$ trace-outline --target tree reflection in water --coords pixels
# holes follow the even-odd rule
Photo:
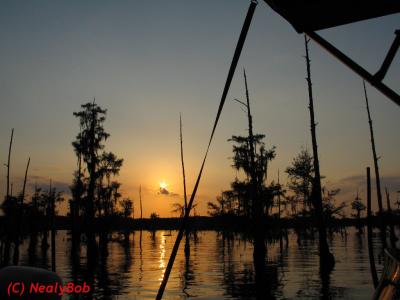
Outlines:
[[[265,240],[268,249],[265,257],[257,257],[253,252],[253,236],[241,233],[206,231],[191,231],[190,235],[178,253],[171,279],[166,290],[165,299],[186,299],[198,297],[210,299],[340,299],[344,297],[355,299],[367,299],[373,291],[370,275],[365,233],[360,235],[356,228],[350,229],[347,238],[337,233],[332,236],[331,246],[337,258],[335,269],[329,274],[319,273],[319,260],[315,245],[316,239],[302,237],[301,246],[297,246],[295,233],[289,231],[289,244],[285,237],[280,241],[279,235]],[[99,251],[97,265],[88,264],[86,253],[86,242],[83,235],[82,242],[73,243],[70,234],[61,230],[57,235],[57,270],[65,282],[87,283],[93,291],[88,295],[71,295],[64,299],[75,300],[81,299],[90,300],[116,299],[121,300],[150,298],[154,300],[163,270],[159,264],[166,261],[173,245],[176,232],[172,231],[170,236],[162,231],[155,231],[110,233],[101,246],[109,255],[104,255]],[[49,268],[50,249],[41,249],[39,236],[37,247],[33,248],[28,237],[21,246],[20,264]],[[379,235],[375,235],[373,238],[376,251],[381,247]],[[34,255],[37,251],[36,260]]]
[[[261,256],[256,252],[253,253],[253,264],[250,259],[243,256],[250,253],[242,253],[243,248],[240,244],[241,238],[231,232],[223,232],[218,236],[219,242],[217,244],[219,248],[219,255],[218,259],[222,261],[223,282],[222,283],[226,290],[226,294],[233,298],[250,299],[275,299],[277,295],[281,293],[278,290],[280,285],[278,277],[278,263]]]
[[[189,292],[190,288],[190,286],[195,280],[195,275],[192,262],[190,258],[190,240],[191,236],[193,236],[192,232],[187,231],[185,234],[184,257],[185,255],[184,264],[184,268],[182,272],[181,270],[182,276],[182,292],[185,296],[185,298],[193,297],[197,297],[194,294]]]

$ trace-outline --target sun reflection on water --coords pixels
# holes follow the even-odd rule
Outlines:
[[[166,242],[166,239],[164,235],[164,231],[162,231],[160,235],[160,243],[159,247],[160,251],[159,268],[161,270],[161,274],[159,279],[160,283],[163,279],[165,271],[165,260],[166,250],[165,246]]]

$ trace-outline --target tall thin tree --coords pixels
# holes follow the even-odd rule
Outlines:
[[[377,199],[379,211],[379,223],[381,235],[380,235],[383,247],[387,247],[386,234],[386,228],[385,219],[383,215],[383,211],[382,196],[380,178],[379,167],[378,160],[381,158],[377,156],[375,141],[372,121],[370,113],[369,104],[365,83],[365,81],[363,81],[364,94],[365,96],[369,127],[370,131],[370,135],[371,145],[374,163],[375,178],[376,184]]]
[[[369,254],[370,268],[373,284],[375,288],[377,287],[378,283],[378,278],[375,264],[373,247],[372,238],[372,223],[371,202],[371,184],[370,171],[370,167],[367,167],[367,230],[368,250]]]
[[[181,158],[181,162],[183,178],[184,197],[184,210],[186,213],[187,205],[187,200],[186,183],[185,168],[184,164],[183,147],[182,127],[182,118],[180,113],[180,144]]]
[[[316,134],[316,127],[314,109],[312,85],[311,76],[309,52],[308,46],[309,40],[304,34],[306,56],[307,76],[306,81],[307,79],[309,98],[309,105],[311,129],[314,171],[315,173],[313,185],[313,190],[312,194],[319,235],[319,247],[320,263],[321,269],[331,270],[336,262],[332,253],[331,254],[327,242],[326,229],[323,214],[321,180],[317,141]]]
[[[88,103],[81,105],[82,110],[78,112],[74,112],[74,116],[79,118],[81,130],[77,138],[73,143],[76,152],[81,154],[83,160],[86,164],[89,175],[89,181],[86,194],[85,217],[85,224],[87,237],[87,241],[88,264],[95,262],[97,255],[97,243],[95,237],[94,219],[95,217],[95,195],[96,183],[99,174],[98,170],[100,158],[98,152],[104,148],[104,146],[102,142],[108,138],[109,134],[105,132],[103,125],[105,120],[106,110],[97,105],[94,100],[92,103]]]
[[[19,256],[19,246],[20,240],[21,230],[23,219],[23,209],[25,193],[26,184],[28,171],[30,163],[30,158],[29,156],[25,172],[25,175],[23,184],[23,188],[20,196],[20,200],[18,214],[18,220],[15,239],[15,244],[13,261],[16,266],[18,264]]]
[[[182,174],[183,178],[184,198],[184,208],[183,215],[186,214],[187,208],[187,200],[186,183],[186,179],[184,161],[183,148],[183,144],[182,123],[182,118],[180,113],[180,150],[181,158]],[[190,243],[189,245],[190,233],[187,227],[185,233],[185,244],[184,251],[186,258],[188,258],[190,254]]]
[[[377,155],[376,150],[373,127],[370,111],[368,98],[365,83],[365,81],[363,81],[363,85],[365,98],[366,102],[366,106],[368,117],[369,127],[370,131],[370,135],[371,145],[374,163],[375,176],[376,182],[376,186],[377,198],[379,210],[379,214],[381,215],[383,211],[382,199],[381,186],[380,181],[379,166],[378,162],[379,158]]]
[[[9,182],[10,172],[10,163],[11,153],[13,138],[14,128],[12,128],[11,136],[10,140],[8,156],[7,169],[7,179],[6,196],[8,198],[10,196],[9,191],[10,186]]]
[[[139,193],[140,209],[140,218],[142,221],[142,212],[143,214],[142,207],[142,197],[141,188],[141,184],[139,187]]]
[[[244,79],[245,83],[245,87],[246,103],[245,103],[237,99],[234,100],[242,104],[246,109],[247,116],[248,122],[248,138],[249,156],[250,160],[249,162],[250,166],[249,170],[250,176],[250,196],[252,201],[252,216],[256,224],[262,217],[262,213],[261,202],[258,196],[258,186],[256,170],[255,151],[255,140],[253,130],[253,121],[251,113],[250,103],[249,96],[247,80],[245,69],[243,69]]]

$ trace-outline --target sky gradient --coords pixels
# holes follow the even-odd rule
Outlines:
[[[94,100],[107,111],[106,130],[111,135],[106,144],[106,149],[125,159],[119,178],[123,195],[137,200],[139,184],[143,190],[144,216],[156,211],[163,217],[171,216],[171,203],[183,200],[179,148],[179,113],[182,113],[186,169],[190,193],[198,172],[231,60],[248,6],[250,1],[161,1],[43,1],[39,2],[2,1],[0,5],[0,119],[0,161],[6,163],[11,128],[15,128],[12,158],[11,178],[15,193],[21,189],[26,160],[31,157],[28,186],[45,185],[52,179],[60,189],[68,193],[76,161],[71,144],[79,130],[78,121],[72,114],[84,103]],[[232,144],[227,141],[231,135],[246,134],[246,116],[233,98],[244,99],[243,66],[247,73],[255,132],[267,134],[266,145],[276,147],[277,158],[270,163],[268,181],[276,180],[279,168],[282,182],[286,181],[285,169],[302,147],[311,149],[303,36],[296,33],[292,27],[261,0],[256,11],[212,146],[198,193],[198,214],[206,215],[206,203],[228,188],[237,173],[231,166]],[[328,187],[342,189],[338,201],[352,201],[359,186],[361,198],[365,199],[365,167],[373,165],[366,112],[361,79],[315,44],[310,42],[311,67],[314,92],[321,171]],[[371,72],[377,71],[394,38],[394,30],[398,28],[399,14],[320,31],[320,33]],[[388,186],[394,201],[400,188],[399,134],[400,122],[400,108],[367,84],[382,178],[382,187]],[[397,92],[400,76],[400,55],[395,59],[384,81]],[[4,166],[0,173],[0,197],[4,198],[6,171]],[[168,184],[169,196],[159,194],[159,183],[162,179]]]

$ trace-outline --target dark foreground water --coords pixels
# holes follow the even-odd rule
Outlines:
[[[330,242],[331,248],[336,259],[336,266],[328,278],[321,280],[319,273],[319,259],[317,255],[317,240],[303,240],[298,244],[296,234],[290,231],[288,245],[284,239],[281,248],[279,241],[269,243],[265,281],[262,284],[267,299],[371,299],[373,288],[369,266],[366,233],[360,235],[352,228],[347,228],[347,235],[334,234]],[[94,267],[88,267],[84,243],[79,256],[71,257],[69,234],[65,231],[59,231],[57,235],[57,271],[63,278],[65,282],[86,283],[92,288],[93,294],[84,296],[76,294],[62,297],[65,299],[154,299],[165,270],[177,231],[135,232],[129,234],[129,243],[124,242],[124,236],[116,232],[107,246],[108,254],[107,258],[100,258]],[[183,299],[195,297],[199,299],[255,299],[255,274],[253,262],[253,244],[238,234],[225,234],[212,231],[200,231],[190,239],[190,256],[185,255],[183,250],[185,242],[183,238],[163,299]],[[30,264],[26,241],[22,247],[21,265],[35,265],[49,268],[50,260],[50,250],[43,254],[39,246],[35,257],[30,257]],[[374,240],[375,255],[378,263],[378,256],[381,250],[379,238],[375,235]],[[378,264],[376,269],[381,270],[382,265]]]

